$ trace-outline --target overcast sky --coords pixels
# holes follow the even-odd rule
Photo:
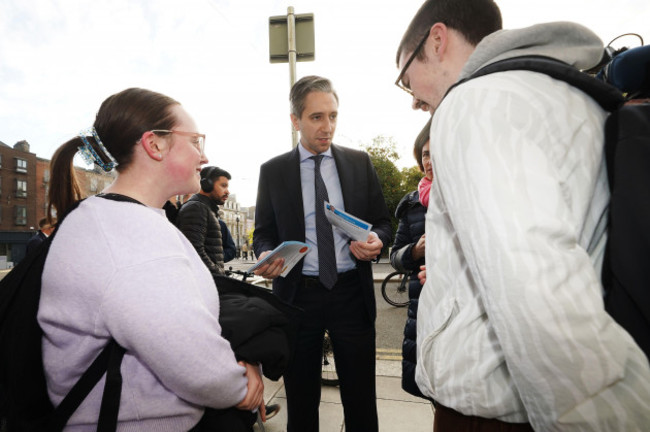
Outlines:
[[[82,129],[92,125],[96,111],[105,97],[129,87],[143,87],[164,93],[183,103],[207,137],[206,152],[211,164],[221,166],[232,173],[231,190],[245,207],[255,203],[259,164],[292,147],[288,109],[289,65],[269,63],[268,17],[287,14],[287,6],[293,6],[297,14],[313,13],[315,18],[316,61],[297,63],[297,77],[315,73],[331,78],[340,96],[339,122],[334,142],[355,148],[379,135],[395,138],[401,155],[400,166],[416,165],[411,155],[412,142],[426,121],[426,113],[410,111],[410,97],[393,85],[396,77],[395,51],[403,33],[422,0],[172,0],[0,0],[0,140],[10,146],[24,138],[39,157],[50,158],[57,147]],[[639,32],[649,44],[650,1],[644,0],[550,0],[533,2],[529,0],[499,0],[505,28],[517,28],[540,22],[560,20],[576,21],[593,29],[605,43],[624,32]],[[629,47],[639,42],[630,37],[619,42]]]

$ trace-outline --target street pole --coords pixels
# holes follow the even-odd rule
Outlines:
[[[297,59],[296,42],[295,19],[294,8],[289,5],[287,12],[287,24],[288,46],[288,57],[290,80],[290,88],[292,88],[296,80],[296,65]],[[292,140],[292,148],[296,148],[298,141],[298,133],[291,124]]]

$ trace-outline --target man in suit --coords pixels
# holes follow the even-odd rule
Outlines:
[[[288,432],[318,431],[318,415],[323,336],[326,328],[331,336],[345,417],[346,432],[378,430],[375,383],[375,326],[376,310],[371,263],[391,240],[391,229],[389,215],[376,173],[367,154],[332,144],[338,113],[338,97],[329,80],[321,77],[307,76],[295,83],[290,93],[292,125],[301,133],[300,144],[294,149],[263,164],[260,170],[253,249],[260,259],[286,240],[306,241],[313,248],[285,278],[276,278],[282,269],[283,260],[278,260],[260,269],[257,273],[273,279],[273,292],[284,300],[304,309],[305,313],[300,324],[294,358],[284,376],[288,408]],[[372,224],[372,232],[365,242],[353,241],[344,233],[324,220],[323,200]]]
[[[28,241],[26,247],[26,254],[33,250],[40,244],[48,237],[49,237],[54,230],[54,226],[48,222],[46,218],[42,218],[39,222],[39,231],[32,236]]]

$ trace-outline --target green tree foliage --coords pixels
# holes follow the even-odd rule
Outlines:
[[[403,168],[401,172],[403,185],[405,192],[406,193],[417,189],[419,183],[423,176],[423,173],[420,171],[418,165],[407,168]]]

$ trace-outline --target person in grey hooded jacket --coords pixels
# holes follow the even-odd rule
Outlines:
[[[645,431],[650,423],[650,368],[646,357],[627,332],[610,317],[604,309],[600,276],[605,240],[609,194],[603,153],[605,112],[587,93],[544,74],[522,70],[496,73],[473,79],[447,92],[455,82],[498,60],[526,55],[546,56],[584,70],[600,62],[604,45],[593,32],[575,23],[546,23],[519,30],[500,30],[500,11],[492,0],[427,0],[414,17],[398,49],[399,84],[434,113],[431,129],[431,153],[436,180],[432,187],[425,227],[426,281],[419,300],[417,331],[418,360],[415,380],[423,393],[437,401],[434,430],[462,430],[465,425],[478,423],[494,430],[525,431]]]

